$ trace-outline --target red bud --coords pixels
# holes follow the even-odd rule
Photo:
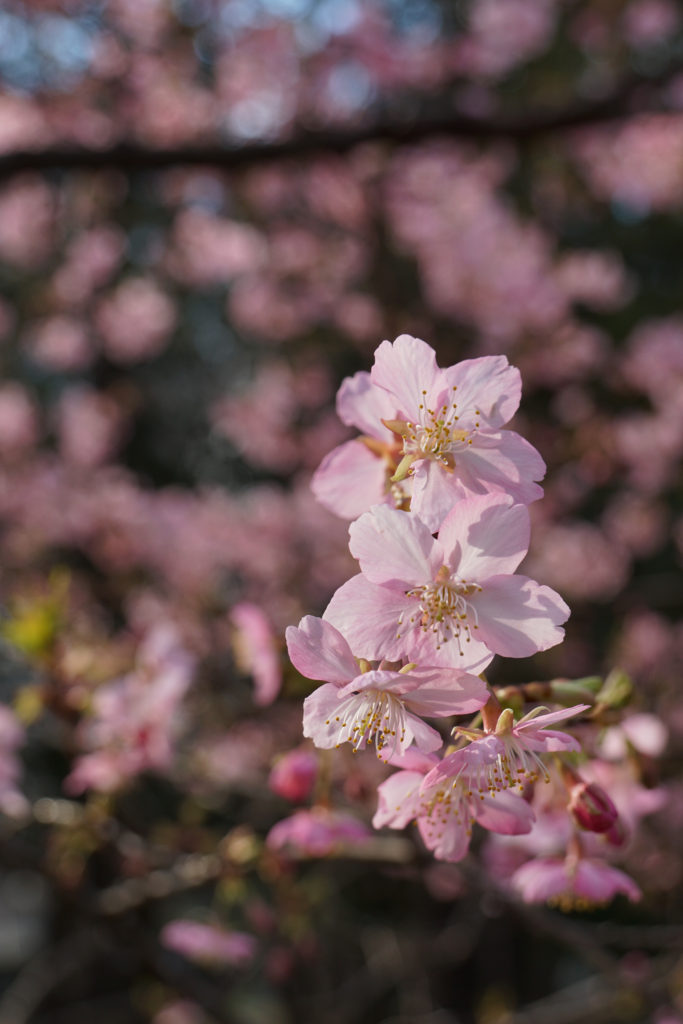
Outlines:
[[[618,812],[612,801],[603,789],[597,785],[580,781],[570,789],[569,808],[577,823],[583,828],[589,831],[600,833],[608,832],[613,829],[618,819]]]

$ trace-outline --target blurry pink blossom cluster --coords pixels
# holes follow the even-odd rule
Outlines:
[[[322,618],[307,616],[286,631],[289,656],[302,676],[324,682],[304,702],[303,731],[321,749],[350,744],[354,752],[373,746],[380,761],[398,770],[379,784],[379,805],[372,824],[400,829],[415,821],[423,842],[438,860],[457,862],[467,854],[475,823],[497,836],[516,837],[514,868],[500,874],[528,901],[552,899],[566,907],[609,901],[617,891],[637,900],[638,886],[608,860],[627,840],[627,821],[658,808],[661,794],[644,790],[603,760],[588,758],[576,734],[555,728],[592,710],[595,700],[585,686],[546,687],[551,711],[521,687],[522,701],[506,702],[505,692],[491,687],[483,674],[496,654],[521,659],[560,643],[569,609],[556,591],[516,572],[530,545],[529,504],[540,497],[545,466],[536,449],[506,426],[521,402],[521,374],[502,356],[485,356],[440,369],[433,349],[419,338],[403,335],[378,347],[371,373],[361,372],[343,382],[336,401],[341,420],[363,432],[327,455],[312,480],[319,501],[351,522],[349,547],[361,570],[335,592]],[[269,842],[317,856],[348,840],[335,812],[320,804],[276,825]],[[311,792],[310,765],[292,752],[292,764],[279,768],[277,786],[301,801]],[[608,793],[623,786],[630,792],[630,806],[622,810]],[[587,721],[576,728],[588,737],[591,731]],[[615,732],[604,749],[619,746]],[[441,729],[424,720],[442,720]]]

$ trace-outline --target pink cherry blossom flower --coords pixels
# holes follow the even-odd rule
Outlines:
[[[491,831],[512,835],[530,832],[534,818],[534,812],[526,801],[511,792],[492,794],[479,792],[477,765],[463,757],[464,751],[457,751],[452,757],[460,760],[459,768],[451,775],[440,775],[440,763],[434,756],[424,755],[416,751],[409,751],[395,763],[405,766],[378,787],[380,800],[378,810],[373,819],[374,827],[388,825],[393,828],[404,828],[412,819],[416,820],[423,841],[439,860],[459,861],[466,855],[475,821]]]
[[[289,627],[286,634],[290,659],[305,677],[328,680],[304,701],[304,735],[311,738],[318,747],[329,748],[351,741],[355,751],[374,741],[378,755],[385,759],[402,753],[414,742],[423,750],[435,750],[443,744],[441,734],[423,722],[421,716],[441,717],[472,712],[481,708],[488,698],[486,686],[479,678],[459,670],[420,667],[410,664],[398,670],[386,667],[373,668],[368,662],[357,662],[348,643],[335,627],[321,619],[306,615],[298,628]]]
[[[548,713],[543,707],[537,707],[515,723],[511,709],[506,709],[500,714],[494,731],[486,733],[476,730],[463,729],[458,731],[474,740],[468,746],[443,759],[438,770],[439,777],[444,778],[463,770],[463,765],[471,764],[471,774],[478,774],[478,789],[495,792],[535,781],[540,777],[548,781],[548,771],[540,756],[542,752],[579,751],[581,746],[576,738],[567,733],[548,729],[548,726],[576,715],[588,709],[589,705],[583,704]]]
[[[437,530],[456,502],[467,496],[490,492],[510,494],[518,503],[529,503],[541,497],[542,489],[534,482],[544,476],[545,466],[538,452],[516,433],[499,429],[515,414],[521,395],[521,382],[518,370],[510,366],[504,356],[491,356],[464,361],[446,369],[437,367],[434,349],[419,339],[403,334],[392,344],[385,340],[376,351],[371,376],[371,383],[387,392],[394,410],[393,417],[383,421],[402,441],[402,458],[392,479],[395,483],[412,476],[411,510],[419,514],[431,531]]]
[[[560,628],[570,611],[556,592],[524,576],[512,575],[527,551],[529,540],[529,516],[526,508],[501,495],[485,495],[461,501],[446,518],[435,541],[428,527],[416,514],[377,506],[350,526],[350,550],[360,563],[361,573],[347,581],[334,595],[323,616],[339,630],[359,656],[371,659],[408,657],[422,665],[449,665],[481,673],[495,653],[510,657],[525,657],[559,643],[565,632]]]
[[[543,858],[527,862],[512,875],[511,884],[528,903],[548,902],[555,903],[566,910],[607,903],[619,893],[624,893],[632,902],[641,898],[640,890],[630,877],[621,871],[596,858],[578,857],[571,853],[566,859],[556,858]]]
[[[295,857],[322,857],[336,851],[341,851],[347,843],[355,845],[369,839],[370,833],[366,826],[357,819],[346,813],[332,810],[321,806],[299,810],[292,815],[276,823],[267,835],[266,844],[270,849],[283,852]]]
[[[360,372],[343,381],[337,396],[337,413],[344,424],[361,429],[362,436],[337,447],[323,459],[311,482],[313,492],[322,505],[344,518],[354,519],[375,504],[386,503],[393,507],[401,507],[410,499],[411,481],[391,482],[400,458],[400,438],[383,423],[393,418],[396,412],[394,400],[386,391],[373,383],[369,373]]]
[[[256,939],[251,935],[238,931],[230,931],[207,924],[190,920],[174,920],[166,925],[162,930],[160,938],[164,946],[181,954],[189,959],[233,966],[245,966],[252,961],[256,950]]]

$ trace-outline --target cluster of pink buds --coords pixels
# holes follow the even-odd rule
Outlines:
[[[361,570],[337,590],[321,618],[307,616],[286,632],[290,659],[301,674],[323,683],[304,701],[304,734],[320,749],[350,744],[355,752],[373,745],[379,759],[396,769],[379,787],[379,805],[372,824],[400,829],[415,821],[424,844],[439,860],[458,861],[467,854],[474,825],[504,836],[528,836],[536,821],[534,790],[551,779],[562,794],[564,858],[527,863],[516,886],[526,899],[573,895],[598,902],[621,890],[635,899],[636,884],[597,858],[594,845],[581,838],[599,833],[618,846],[619,819],[615,805],[597,784],[584,781],[573,766],[581,749],[576,736],[553,728],[590,710],[587,702],[552,709],[536,704],[519,717],[498,698],[482,674],[496,654],[521,659],[560,643],[569,609],[556,591],[516,572],[529,547],[529,504],[540,497],[545,466],[537,450],[505,425],[519,408],[521,376],[503,355],[471,359],[442,370],[431,347],[415,337],[403,335],[378,347],[371,373],[361,372],[341,384],[337,405],[340,418],[363,433],[329,453],[313,478],[313,491],[325,506],[350,520],[350,550]],[[552,868],[552,884],[529,884],[528,879]]]

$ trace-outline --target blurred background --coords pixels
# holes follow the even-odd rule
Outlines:
[[[4,1024],[290,1024],[488,1024],[683,1021],[681,604],[683,404],[683,10],[670,0],[5,0],[0,11],[0,698],[0,1021]],[[644,891],[643,902],[569,914],[520,904],[495,885],[496,869],[476,855],[463,865],[435,864],[411,834],[370,834],[381,767],[372,756],[317,758],[301,737],[301,701],[312,686],[287,664],[282,633],[304,614],[320,614],[333,591],[356,570],[347,550],[347,523],[314,502],[309,477],[327,452],[353,434],[335,417],[334,395],[344,376],[369,367],[380,340],[413,333],[435,347],[441,364],[501,352],[523,373],[523,402],[513,426],[539,449],[548,465],[545,499],[532,506],[532,547],[523,571],[560,592],[573,609],[564,644],[530,661],[495,661],[491,676],[499,684],[624,672],[619,700],[659,725],[658,739],[636,751],[640,784],[660,797],[623,852],[623,863]],[[268,838],[274,825],[314,802],[317,810],[293,820],[288,853]]]

